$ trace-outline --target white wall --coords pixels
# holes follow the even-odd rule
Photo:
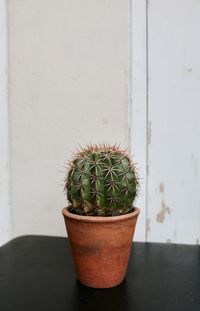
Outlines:
[[[0,245],[8,241],[11,236],[11,218],[10,203],[10,199],[9,172],[10,174],[9,165],[9,141],[8,108],[8,78],[7,74],[8,70],[7,65],[7,26],[6,5],[6,1],[0,0]]]
[[[9,0],[8,11],[9,15],[9,65],[10,99],[11,164],[11,190],[13,226],[13,232],[14,236],[25,234],[38,234],[65,235],[64,223],[61,214],[61,210],[66,204],[65,196],[63,192],[64,164],[70,157],[71,153],[78,144],[103,141],[120,142],[125,146],[129,144],[128,112],[129,108],[130,42],[130,5],[128,0],[117,0],[113,1],[101,0],[56,0]]]
[[[139,163],[144,165],[142,172],[142,189],[143,194],[138,203],[142,208],[141,226],[139,227],[140,237],[149,242],[160,242],[194,244],[199,244],[200,234],[200,173],[199,169],[200,149],[199,139],[200,135],[200,63],[199,59],[200,51],[200,42],[198,38],[200,26],[200,2],[195,0],[170,0],[165,2],[157,0],[133,0],[132,14],[133,18],[133,81],[132,85],[133,93],[133,119],[132,148]]]
[[[149,221],[148,241],[171,242],[177,243],[198,244],[200,235],[200,177],[199,173],[200,145],[200,68],[200,43],[199,39],[200,19],[200,2],[195,0],[172,0],[162,3],[158,0],[150,0],[148,12],[148,63],[149,67],[148,118],[149,137],[148,156],[149,175],[148,180],[148,213],[147,217]]]

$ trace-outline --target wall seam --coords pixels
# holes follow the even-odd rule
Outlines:
[[[145,205],[146,211],[146,222],[148,218],[148,184],[149,166],[149,151],[148,140],[149,122],[149,59],[148,32],[148,0],[146,0],[146,207]],[[146,231],[145,237],[146,243],[148,240],[148,228],[146,225],[146,228],[145,233]]]

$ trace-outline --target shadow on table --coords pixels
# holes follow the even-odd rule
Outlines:
[[[94,311],[102,310],[104,311],[109,310],[116,311],[114,310],[123,311],[129,310],[128,300],[127,293],[127,285],[126,281],[117,286],[113,288],[107,289],[95,289],[87,287],[82,285],[78,280],[71,289],[73,291],[71,305],[71,310],[96,310]]]

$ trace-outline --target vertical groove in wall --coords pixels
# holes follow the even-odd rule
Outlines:
[[[129,37],[130,43],[129,41],[130,49],[130,61],[129,78],[129,84],[128,101],[128,108],[129,106],[128,113],[128,139],[129,149],[131,152],[131,144],[132,144],[131,140],[131,136],[132,122],[133,115],[132,104],[133,106],[132,97],[132,90],[133,92],[132,85],[132,51],[133,53],[132,44],[132,26],[133,28],[132,19],[132,0],[129,0],[129,6],[130,4],[129,13]]]
[[[149,149],[148,143],[148,139],[149,121],[149,93],[148,95],[149,88],[149,84],[148,59],[148,0],[146,0],[146,222],[148,218],[148,183],[149,165],[149,152],[148,147]],[[148,229],[146,225],[146,238],[145,236],[146,242],[148,239]]]
[[[0,49],[0,143],[0,169],[1,173],[0,180],[0,212],[1,216],[0,221],[0,229],[1,233],[0,238],[0,244],[3,244],[8,241],[11,236],[11,223],[10,200],[10,175],[9,142],[9,124],[8,117],[9,119],[8,104],[8,59],[7,52],[8,54],[7,39],[7,1],[3,0],[0,0],[0,42],[1,40]]]
[[[7,115],[8,129],[8,153],[9,173],[9,190],[8,188],[9,194],[9,199],[10,219],[10,231],[11,239],[13,236],[13,216],[12,209],[11,182],[11,174],[12,172],[11,165],[11,121],[10,101],[10,68],[9,53],[10,49],[9,40],[9,9],[10,1],[6,1],[6,10],[7,30],[6,28],[7,34],[7,107],[8,117]]]
[[[131,141],[132,152],[137,163],[138,173],[139,173],[141,186],[139,195],[135,204],[139,206],[141,210],[138,227],[136,232],[135,239],[139,241],[146,241],[146,228],[147,224],[146,217],[147,213],[146,208],[147,203],[146,194],[147,161],[147,110],[147,69],[146,60],[147,56],[146,45],[146,0],[132,0],[131,6],[132,16],[132,56],[132,108]]]

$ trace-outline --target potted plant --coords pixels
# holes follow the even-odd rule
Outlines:
[[[89,287],[98,288],[108,288],[113,287],[121,283],[125,277],[137,219],[140,210],[132,205],[137,194],[138,186],[138,180],[135,167],[129,155],[123,150],[116,146],[102,145],[90,145],[77,151],[69,165],[65,183],[65,188],[70,205],[62,210],[65,222],[72,253],[78,280],[83,284]]]

